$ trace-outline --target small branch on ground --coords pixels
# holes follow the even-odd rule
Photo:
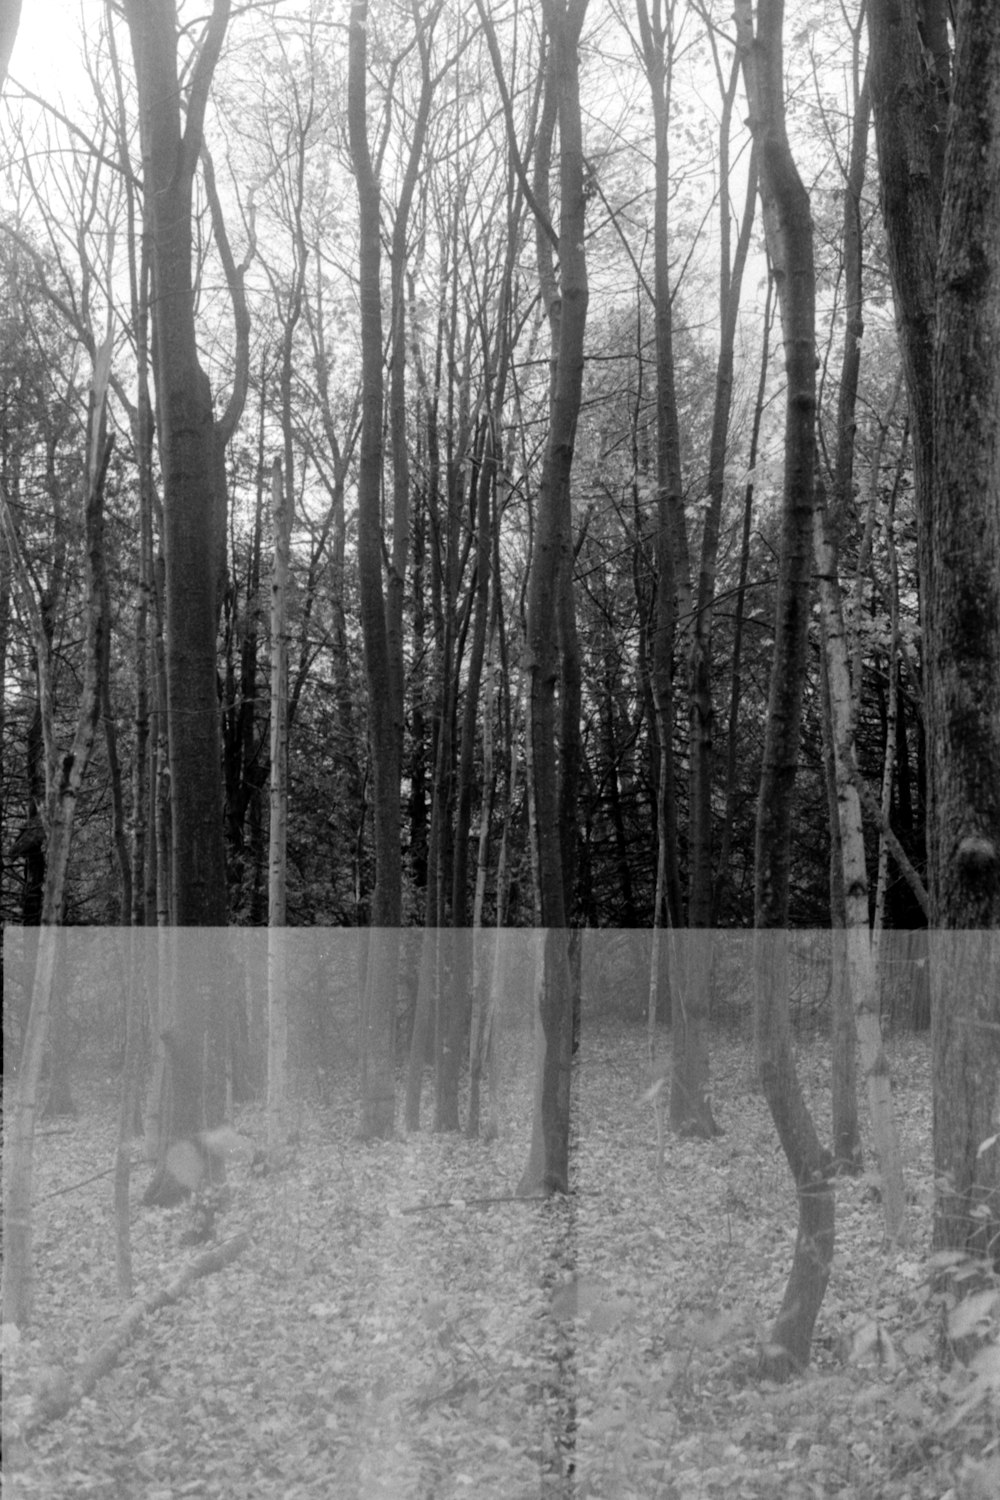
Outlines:
[[[500,1203],[531,1203],[548,1201],[549,1195],[524,1195],[513,1193],[503,1195],[465,1198],[460,1197],[404,1208],[401,1213],[408,1215],[437,1210],[468,1207],[483,1206]]]

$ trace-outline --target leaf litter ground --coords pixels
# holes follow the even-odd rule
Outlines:
[[[794,1198],[744,1039],[717,1040],[713,1050],[715,1112],[725,1133],[710,1144],[669,1140],[659,1181],[642,1028],[606,1023],[589,1030],[575,1070],[574,1191],[568,1201],[509,1202],[526,1155],[531,1070],[500,1139],[487,1143],[428,1133],[372,1146],[355,1140],[356,1102],[346,1087],[338,1107],[302,1108],[299,1144],[282,1172],[255,1178],[246,1159],[232,1167],[233,1201],[217,1228],[221,1239],[248,1229],[252,1244],[235,1263],[193,1284],[185,1298],[146,1320],[113,1371],[63,1418],[21,1438],[34,1401],[105,1339],[123,1312],[115,1291],[109,1178],[63,1194],[112,1158],[113,1087],[80,1089],[83,1111],[71,1130],[38,1141],[36,1318],[27,1335],[4,1343],[7,1496],[157,1500],[188,1496],[425,1500],[468,1495],[528,1500],[534,1496],[887,1500],[993,1500],[1000,1494],[1000,1420],[994,1401],[968,1403],[966,1371],[943,1372],[935,1357],[935,1318],[926,1269],[931,1180],[928,1044],[907,1038],[892,1049],[913,1227],[907,1248],[885,1251],[873,1176],[838,1184],[837,1254],[807,1376],[782,1388],[756,1380],[754,1356],[780,1303],[794,1242]],[[138,1296],[171,1280],[189,1252],[178,1247],[191,1210],[148,1211],[137,1204],[146,1173],[137,1173],[132,1235]],[[825,1047],[802,1048],[803,1079],[822,1130],[829,1130],[829,1074]],[[246,1109],[237,1124],[249,1139],[264,1138],[262,1112]]]

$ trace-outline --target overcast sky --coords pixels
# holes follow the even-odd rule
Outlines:
[[[46,98],[62,96],[69,99],[80,89],[84,76],[80,48],[82,18],[90,11],[94,28],[98,28],[103,12],[102,0],[24,0],[17,37],[10,64],[10,77]]]

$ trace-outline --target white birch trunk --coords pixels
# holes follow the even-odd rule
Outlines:
[[[899,673],[898,668],[899,610],[898,567],[894,536],[895,496],[893,491],[886,518],[886,537],[890,568],[890,622],[889,687],[886,720],[886,739],[881,798],[881,808],[884,825],[889,826],[895,760],[898,708]],[[878,867],[873,936],[874,951],[878,959],[884,925],[884,915],[887,885],[889,848],[884,832],[880,830]]]
[[[814,547],[827,655],[845,898],[845,931],[848,978],[859,1039],[876,1152],[879,1161],[886,1237],[898,1241],[904,1233],[905,1205],[901,1158],[891,1096],[891,1081],[881,1033],[878,977],[875,969],[869,925],[868,890],[860,799],[852,777],[854,724],[848,654],[834,550],[825,534],[825,513],[820,506],[814,521]]]

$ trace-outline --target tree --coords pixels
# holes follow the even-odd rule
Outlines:
[[[287,1105],[287,1070],[288,978],[286,927],[288,790],[288,659],[287,602],[293,495],[291,483],[285,484],[281,461],[275,458],[272,469],[271,508],[274,553],[271,592],[271,689],[270,824],[268,907],[268,1143],[273,1154],[284,1144],[285,1113]]]
[[[1000,647],[1000,495],[995,422],[1000,376],[995,334],[1000,284],[994,223],[1000,202],[1000,98],[997,81],[1000,35],[995,8],[976,0],[964,0],[955,10],[956,49],[953,68],[944,0],[917,9],[875,0],[869,5],[869,37],[883,213],[913,433],[929,752],[929,877],[931,925],[944,930],[932,948],[935,1161],[937,1187],[934,1236],[937,1247],[995,1253],[1000,1227],[1000,1198],[994,1115],[1000,1071],[1000,987],[996,983],[996,949],[985,936],[1000,926],[1000,733],[998,718]]]
[[[0,89],[6,80],[9,63],[16,37],[20,18],[21,0],[8,0],[0,14]]]
[[[474,506],[473,601],[468,662],[458,750],[451,913],[454,930],[451,1023],[446,1035],[447,1066],[439,1066],[439,1076],[446,1089],[440,1101],[454,1126],[458,1124],[458,1082],[465,1023],[470,1011],[465,996],[474,995],[469,1067],[474,1079],[486,972],[478,960],[482,949],[476,937],[468,943],[461,932],[469,923],[469,845],[475,787],[474,764],[480,717],[483,744],[479,849],[472,926],[481,927],[491,811],[494,792],[492,759],[494,683],[488,680],[484,704],[479,703],[483,674],[492,675],[487,655],[500,625],[500,579],[495,552],[500,523],[497,511],[498,482],[503,461],[503,417],[513,356],[512,302],[524,194],[509,166],[499,199],[483,207],[484,219],[476,261],[483,263],[481,276],[472,272],[481,289],[474,325],[482,364],[483,396],[473,443],[477,467],[469,484]],[[505,242],[493,245],[490,234],[502,214],[506,229]],[[478,1095],[470,1095],[469,1130],[478,1130]],[[467,183],[475,192],[476,181],[473,157]]]
[[[856,787],[846,792],[843,747],[834,723],[838,708],[830,701],[835,666],[831,654],[830,633],[833,629],[839,647],[844,645],[832,612],[837,606],[837,570],[842,536],[852,512],[857,419],[856,413],[864,324],[862,199],[867,163],[871,106],[868,74],[861,77],[860,48],[864,20],[861,14],[851,29],[850,87],[853,103],[847,163],[844,172],[842,266],[844,313],[843,349],[837,402],[830,504],[824,487],[819,487],[816,538],[821,607],[824,761],[830,810],[830,882],[831,926],[836,929],[846,924],[847,861],[860,857],[864,874],[864,847],[860,821],[848,835],[840,822],[846,799],[858,800]],[[857,1105],[857,1036],[851,992],[840,944],[835,942],[831,960],[833,967],[832,1075],[833,1147],[836,1170],[855,1174],[861,1170],[862,1154]],[[861,683],[840,677],[837,682],[848,695],[840,702],[841,732],[848,727],[842,716],[847,709],[852,716],[860,699]],[[867,929],[867,882],[865,878],[863,907],[859,890],[854,913]],[[862,843],[849,856],[844,847],[844,838],[856,836]],[[820,563],[819,549],[825,536],[830,556]]]
[[[714,746],[714,712],[712,700],[712,644],[727,452],[729,446],[734,384],[735,344],[744,274],[754,222],[757,193],[757,153],[752,147],[747,172],[746,195],[735,248],[731,247],[731,127],[740,70],[739,52],[734,55],[728,79],[723,75],[714,29],[708,28],[722,106],[719,125],[719,315],[720,335],[708,459],[707,497],[691,636],[691,797],[689,925],[696,928],[711,926],[715,918],[712,873],[712,766]],[[714,1123],[704,1104],[692,1101],[689,1107],[702,1129],[714,1134]],[[696,1058],[699,1042],[693,1039],[692,1052]]]
[[[581,400],[588,290],[585,248],[585,197],[578,49],[587,0],[545,0],[543,11],[550,52],[547,81],[559,129],[559,284],[548,277],[544,251],[540,257],[542,286],[552,329],[554,354],[549,429],[538,499],[535,537],[528,588],[529,718],[541,925],[545,931],[544,968],[540,1007],[544,1054],[540,1062],[540,1128],[543,1147],[539,1173],[527,1168],[519,1191],[567,1192],[569,1185],[569,1140],[573,997],[567,918],[572,895],[565,878],[568,791],[574,790],[570,766],[562,765],[563,787],[559,787],[557,693],[561,677],[565,696],[566,671],[560,672],[560,643],[566,652],[572,603],[572,549],[570,488],[575,436]],[[575,729],[562,714],[563,745]],[[542,222],[535,232],[546,235]]]
[[[226,925],[226,903],[215,648],[219,582],[224,566],[224,501],[218,490],[211,388],[199,361],[195,331],[192,276],[192,189],[202,145],[202,129],[212,75],[221,51],[231,0],[216,0],[192,72],[184,109],[178,75],[178,43],[175,0],[155,0],[151,5],[126,4],[138,82],[154,288],[154,360],[163,487],[167,633],[167,673],[173,849],[173,921],[178,925]]]
[[[373,937],[369,950],[363,996],[361,1133],[366,1138],[392,1135],[395,1114],[394,1079],[397,982],[397,935],[402,913],[400,838],[400,774],[401,726],[397,721],[382,572],[381,487],[384,390],[382,355],[380,191],[368,143],[366,74],[368,9],[366,0],[352,0],[349,45],[348,120],[351,157],[358,192],[360,223],[360,297],[362,357],[362,421],[358,483],[358,565],[374,788],[376,883],[371,914]]]
[[[997,1113],[1000,1096],[1000,452],[996,416],[1000,406],[1000,255],[996,229],[1000,211],[1000,13],[984,0],[964,0],[957,9],[954,84],[945,159],[938,261],[933,426],[934,468],[927,521],[931,576],[925,611],[932,786],[931,889],[936,924],[948,931],[934,964],[937,983],[933,1014],[935,1167],[937,1186],[933,1240],[938,1248],[967,1250],[1000,1264],[1000,1148]]]
[[[657,4],[651,16],[645,0],[638,0],[637,9],[643,60],[650,87],[654,122],[654,314],[656,357],[656,419],[655,602],[651,680],[658,759],[657,794],[657,874],[653,927],[679,928],[683,919],[679,868],[674,745],[675,704],[674,673],[678,613],[688,620],[693,616],[687,532],[683,509],[683,486],[674,356],[673,299],[670,276],[670,183],[669,122],[674,40],[674,6]],[[672,983],[672,1017],[675,1023],[671,1122],[683,1133],[710,1135],[716,1130],[705,1088],[708,1066],[703,1040],[700,976],[689,990],[686,979]],[[654,940],[650,982],[650,1015],[654,1015],[661,969],[659,944]]]
[[[176,0],[129,1],[125,6],[137,76],[147,228],[150,236],[154,318],[153,358],[163,498],[165,665],[172,843],[171,921],[178,926],[224,927],[227,913],[215,631],[225,565],[225,490],[209,380],[200,363],[196,336],[192,274],[193,232],[192,199],[209,91],[229,20],[230,0],[216,0],[191,66],[186,92],[180,80]],[[217,1122],[224,1106],[222,989],[196,968],[174,998],[175,1014],[159,1021],[173,1035],[174,1106],[182,1096],[193,1103],[183,1133]],[[172,1193],[165,1164],[168,1135],[178,1133],[176,1117],[161,1138],[161,1160],[146,1198]],[[194,1070],[182,1083],[179,1067]]]
[[[785,127],[782,0],[760,0],[755,33],[749,0],[738,0],[736,16],[751,122],[759,146],[765,231],[779,294],[785,353],[786,386],[782,528],[774,645],[758,811],[755,859],[755,1020],[761,1081],[798,1193],[798,1225],[793,1264],[780,1311],[762,1360],[764,1370],[780,1379],[808,1365],[812,1331],[830,1274],[834,1240],[834,1199],[830,1181],[831,1157],[822,1147],[798,1079],[791,1043],[784,932],[788,919],[792,797],[799,747],[808,624],[815,483],[815,278],[810,201],[792,156]]]
[[[749,249],[757,195],[757,152],[751,151],[745,200],[734,253],[731,220],[731,132],[740,67],[737,53],[725,75],[711,18],[705,17],[721,103],[718,133],[719,223],[719,344],[707,461],[706,501],[694,584],[685,511],[674,332],[678,285],[672,285],[671,255],[677,258],[671,218],[675,185],[671,165],[674,56],[683,50],[675,6],[662,0],[636,0],[642,62],[650,86],[654,121],[654,308],[657,374],[657,599],[652,678],[660,759],[658,892],[654,924],[682,922],[674,754],[674,657],[681,643],[689,666],[689,781],[687,925],[706,930],[713,922],[712,818],[714,714],[712,680],[713,625],[734,380],[735,343],[743,275]],[[671,977],[672,1010],[670,1123],[679,1134],[706,1139],[719,1132],[710,1104],[706,1031],[711,983],[710,945],[694,937],[671,949],[689,960],[674,967]],[[655,944],[650,996],[654,998],[659,966]]]
[[[844,950],[838,952],[840,933],[834,928],[831,958],[835,976],[846,962],[847,990],[851,998],[862,1055],[879,1166],[887,1236],[894,1240],[902,1234],[905,1214],[904,1188],[899,1146],[893,1111],[888,1063],[882,1039],[878,979],[869,924],[868,881],[860,799],[854,775],[854,731],[851,686],[835,550],[826,531],[826,519],[821,505],[816,512],[815,550],[831,711],[831,729],[838,822],[835,842],[839,850],[844,900]],[[852,1031],[849,1042],[853,1050],[856,1041]]]
[[[853,111],[844,197],[843,246],[845,294],[844,343],[838,396],[831,500],[828,504],[824,485],[818,487],[814,540],[823,650],[824,715],[832,765],[832,855],[831,900],[834,941],[831,957],[834,988],[834,1157],[838,1170],[859,1170],[861,1155],[857,1121],[855,1053],[860,1041],[879,1166],[887,1235],[894,1241],[903,1232],[905,1208],[901,1160],[893,1112],[888,1063],[882,1041],[876,949],[869,929],[868,877],[860,798],[856,781],[856,714],[861,694],[859,652],[852,681],[838,573],[841,540],[852,509],[857,398],[863,328],[863,288],[861,202],[865,173],[870,111],[870,82],[860,79],[859,52],[861,19],[852,32]],[[839,943],[839,926],[845,929],[845,943]]]

